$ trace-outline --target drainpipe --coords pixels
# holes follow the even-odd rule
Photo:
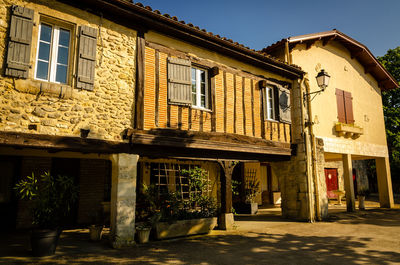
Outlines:
[[[289,42],[287,40],[285,43],[285,61],[290,64],[292,64],[290,54],[289,46]]]
[[[316,210],[317,220],[320,221],[322,220],[321,215],[320,206],[319,185],[319,180],[317,172],[317,166],[316,149],[315,136],[313,132],[312,112],[311,105],[310,87],[308,78],[306,77],[305,76],[304,80],[307,96],[306,96],[308,115],[308,121],[306,125],[309,129],[310,136],[311,140],[312,169],[314,184],[315,200]]]

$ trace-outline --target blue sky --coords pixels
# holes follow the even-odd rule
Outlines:
[[[223,1],[213,0],[141,0],[140,2],[153,8],[177,17],[187,23],[191,23],[221,36],[225,36],[245,45],[258,50],[279,40],[287,37],[330,30],[335,28],[346,34],[367,46],[375,56],[383,56],[387,50],[400,46],[400,0],[305,0],[301,1],[291,0],[240,0]]]

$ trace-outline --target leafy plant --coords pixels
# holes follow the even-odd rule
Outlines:
[[[259,181],[258,181],[254,179],[249,179],[251,180],[246,180],[245,190],[245,194],[246,202],[250,203],[254,203],[256,197],[259,192]]]
[[[231,180],[232,195],[239,195],[239,188],[241,184],[241,182],[236,180]]]
[[[22,199],[26,199],[33,202],[33,224],[37,225],[41,228],[55,228],[60,226],[69,214],[74,204],[78,197],[78,188],[72,177],[59,175],[56,177],[52,176],[50,172],[46,172],[38,178],[33,174],[21,180],[16,184],[14,189],[17,191],[18,196]]]

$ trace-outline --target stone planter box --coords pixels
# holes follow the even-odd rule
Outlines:
[[[180,220],[173,223],[164,222],[160,222],[155,225],[156,238],[160,240],[170,238],[181,237],[190,235],[203,234],[207,234],[217,226],[217,220],[216,216],[211,218],[206,218],[186,220]]]
[[[354,138],[358,138],[359,136],[363,134],[363,128],[353,125],[346,124],[342,123],[338,123],[335,125],[335,129],[339,136],[342,136],[350,138],[350,137]]]

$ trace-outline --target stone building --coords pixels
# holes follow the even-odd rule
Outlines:
[[[49,170],[53,174],[67,174],[75,177],[80,189],[79,198],[70,225],[81,225],[90,223],[88,212],[102,208],[109,211],[112,237],[115,246],[133,244],[135,229],[136,190],[139,183],[174,186],[180,169],[195,165],[207,169],[212,185],[212,192],[221,206],[220,228],[229,228],[233,222],[231,180],[237,173],[240,179],[255,178],[261,183],[258,203],[275,201],[279,191],[282,195],[282,212],[285,217],[312,221],[326,215],[326,202],[318,193],[323,184],[315,176],[316,163],[324,160],[324,153],[313,160],[310,150],[324,148],[322,140],[315,141],[309,126],[304,126],[308,114],[302,93],[306,88],[305,72],[297,66],[219,36],[141,4],[118,0],[99,1],[95,0],[68,1],[20,0],[0,0],[0,62],[3,66],[0,79],[0,169],[2,173],[0,191],[0,210],[7,213],[2,222],[11,227],[28,227],[30,222],[27,202],[14,199],[12,187],[20,178],[33,173],[37,175]]]
[[[262,50],[287,62],[300,65],[307,74],[304,93],[309,93],[303,97],[310,103],[308,124],[314,136],[321,145],[320,149],[316,150],[317,172],[320,185],[320,195],[325,202],[327,195],[333,196],[332,191],[344,188],[346,195],[347,209],[352,211],[356,208],[354,200],[357,190],[368,188],[366,181],[365,166],[359,161],[375,159],[380,202],[382,207],[393,207],[393,196],[381,95],[382,91],[398,88],[398,83],[384,68],[371,53],[366,46],[337,30],[291,37],[282,40]],[[313,76],[322,70],[326,70],[330,76],[330,82],[325,91],[321,90]],[[338,186],[338,174],[344,178],[339,178],[339,184],[344,186]]]

